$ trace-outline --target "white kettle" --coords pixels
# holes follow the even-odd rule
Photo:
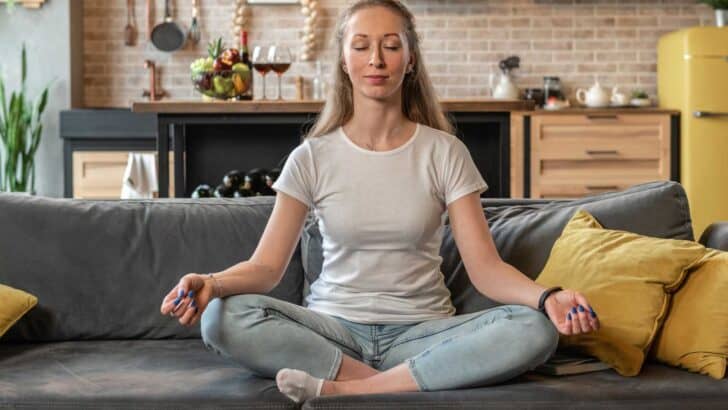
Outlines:
[[[577,90],[576,95],[577,101],[581,104],[590,107],[605,107],[610,104],[611,96],[605,89],[601,87],[598,81],[587,90],[581,88]]]

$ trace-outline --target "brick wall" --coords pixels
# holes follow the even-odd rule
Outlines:
[[[596,79],[607,87],[618,86],[625,91],[641,87],[654,97],[656,90],[656,43],[661,34],[685,27],[714,24],[712,9],[693,0],[526,0],[504,1],[476,0],[408,0],[416,17],[426,63],[441,98],[488,96],[488,73],[497,71],[497,61],[513,53],[521,57],[521,68],[516,71],[516,80],[520,88],[541,86],[544,75],[560,75],[565,90],[572,98],[576,88],[588,86]],[[142,90],[148,88],[149,80],[143,61],[150,58],[159,66],[160,86],[174,99],[195,99],[200,97],[193,89],[189,77],[189,64],[197,57],[205,56],[207,41],[222,35],[229,45],[233,45],[232,25],[235,0],[200,0],[202,40],[196,47],[189,45],[174,54],[157,51],[146,39],[145,0],[135,0],[135,12],[140,41],[133,47],[124,47],[123,34],[126,18],[126,0],[85,0],[84,5],[84,104],[88,107],[128,107],[131,100],[141,99]],[[299,7],[292,5],[251,5],[250,41],[253,45],[261,41],[283,43],[296,52],[299,46],[298,34],[303,22]],[[320,8],[318,57],[328,69],[332,57],[331,34],[338,14],[348,1],[344,0],[319,0]],[[312,62],[295,63],[284,77],[284,98],[295,98],[294,77],[301,74],[306,80],[306,92],[314,71]],[[176,21],[188,28],[191,20],[191,1],[171,0]],[[268,75],[267,96],[276,96],[277,82],[274,75]],[[149,0],[158,5],[154,13],[158,22],[164,17],[163,1]],[[255,94],[260,95],[261,81],[256,73]]]

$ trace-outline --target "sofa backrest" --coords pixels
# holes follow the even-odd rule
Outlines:
[[[500,257],[534,280],[544,267],[554,243],[571,217],[577,209],[585,209],[596,217],[605,228],[618,229],[655,237],[694,240],[687,197],[681,184],[669,181],[655,181],[634,186],[619,192],[604,193],[574,200],[561,200],[557,201],[522,199],[481,199],[485,214]],[[458,314],[469,313],[500,305],[480,293],[472,286],[457,249],[447,218],[440,253],[443,259],[441,269]],[[302,235],[301,248],[307,282],[306,286],[316,280],[321,270],[323,259],[318,221],[315,216],[310,215]]]
[[[271,196],[230,199],[197,199],[117,200],[110,201],[61,199],[2,193],[0,197],[0,283],[27,291],[38,297],[38,304],[6,333],[0,342],[143,338],[147,339],[200,337],[199,326],[183,327],[176,319],[159,314],[162,299],[184,274],[192,272],[203,273],[222,270],[251,256],[265,227],[275,199]],[[269,295],[297,304],[301,303],[303,280],[300,252],[296,251],[281,282]]]

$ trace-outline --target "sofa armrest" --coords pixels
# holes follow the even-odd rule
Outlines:
[[[725,251],[728,251],[728,221],[722,221],[713,223],[707,227],[701,236],[699,242],[709,248],[717,249]]]

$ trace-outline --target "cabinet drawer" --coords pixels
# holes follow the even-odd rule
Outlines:
[[[616,159],[594,160],[541,160],[539,179],[543,182],[554,181],[585,181],[598,180],[606,178],[618,180],[633,177],[660,179],[659,166],[660,168],[659,158],[653,159]]]
[[[590,195],[613,191],[618,191],[626,189],[637,184],[651,181],[654,179],[633,179],[629,181],[614,182],[606,181],[602,182],[576,183],[545,183],[541,185],[538,196],[534,196],[534,198],[577,198]]]
[[[121,195],[123,175],[128,161],[128,152],[124,151],[74,151],[73,156],[73,197],[87,199],[119,199]],[[173,187],[173,153],[170,153],[170,187]]]
[[[662,148],[669,148],[669,117],[654,115],[615,115],[594,116],[586,115],[535,116],[533,122],[533,147],[539,158],[550,159],[627,159],[646,158],[655,159],[660,158]]]
[[[670,116],[663,114],[564,114],[560,115],[533,115],[531,125],[531,196],[535,198],[578,197],[604,191],[625,189],[636,184],[657,180],[670,180]]]

